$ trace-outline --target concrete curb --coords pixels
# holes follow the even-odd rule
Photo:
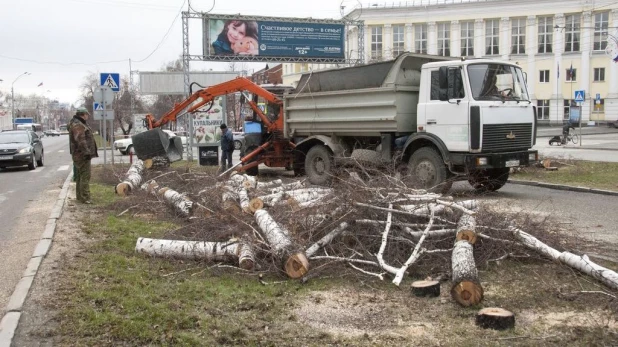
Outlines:
[[[614,196],[618,196],[618,192],[614,191],[605,190],[589,188],[585,187],[578,187],[547,183],[533,181],[515,180],[509,179],[507,182],[511,184],[534,186],[552,189],[568,191],[589,193]]]
[[[61,217],[65,202],[67,198],[72,175],[71,171],[65,181],[54,206],[47,221],[42,235],[40,241],[37,245],[21,279],[16,286],[9,300],[7,307],[7,312],[0,322],[0,347],[10,347],[21,316],[22,309],[40,265],[50,249],[57,224],[57,220]]]

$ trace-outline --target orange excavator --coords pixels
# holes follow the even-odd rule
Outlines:
[[[179,139],[169,139],[165,133],[159,128],[170,122],[174,122],[181,115],[194,113],[205,107],[211,108],[215,98],[232,93],[241,92],[254,112],[260,119],[264,127],[264,142],[254,150],[244,156],[239,163],[226,171],[222,175],[232,170],[246,171],[250,174],[257,173],[256,167],[263,163],[270,167],[291,167],[293,163],[295,145],[283,136],[283,101],[274,94],[256,84],[244,77],[239,77],[233,80],[199,90],[191,94],[187,99],[175,105],[176,106],[157,121],[151,114],[147,114],[144,120],[148,131],[134,135],[132,138],[137,157],[143,160],[157,156],[166,156],[172,161],[180,160],[182,156],[178,157],[178,152],[182,153],[182,144],[178,147]],[[261,97],[269,103],[275,111],[275,116],[273,120],[266,116],[253,99],[246,94],[249,93]]]

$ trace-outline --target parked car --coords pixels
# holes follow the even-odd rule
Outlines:
[[[45,136],[59,136],[61,135],[59,131],[55,130],[48,130],[44,132]]]
[[[116,140],[114,143],[114,149],[116,149],[123,155],[131,153],[135,154],[131,136],[123,139]],[[178,136],[172,131],[168,130],[162,130],[171,138]],[[181,140],[184,147],[187,142],[187,137],[181,135]]]
[[[22,166],[27,165],[29,170],[34,170],[39,166],[44,166],[44,150],[42,141],[37,134],[32,131],[24,130],[9,130],[0,133],[0,169],[16,166]]]
[[[243,147],[244,141],[244,137],[245,133],[243,132],[232,132],[234,141],[234,146],[235,150],[241,150]]]

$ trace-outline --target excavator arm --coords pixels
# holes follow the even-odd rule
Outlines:
[[[216,97],[232,93],[246,91],[257,95],[274,104],[282,105],[282,100],[272,93],[268,91],[244,77],[239,77],[235,79],[197,91],[180,103],[176,104],[173,109],[166,113],[161,119],[156,120],[152,114],[147,114],[145,118],[146,125],[148,129],[154,129],[176,120],[178,116],[182,114],[185,108],[187,113],[191,113],[195,112],[208,103],[213,101]],[[272,123],[261,111],[256,105],[251,105],[261,119],[264,125],[271,131],[280,129],[281,125]]]

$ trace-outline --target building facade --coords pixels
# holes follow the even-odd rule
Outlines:
[[[432,2],[415,0],[392,5],[378,5],[353,10],[347,17],[365,21],[364,52],[358,52],[358,30],[351,26],[346,37],[348,57],[354,59],[363,54],[366,63],[392,59],[404,51],[454,57],[487,58],[514,61],[527,73],[528,88],[533,102],[537,107],[537,117],[540,123],[559,124],[569,119],[575,91],[584,89],[587,98],[581,105],[582,120],[601,122],[618,120],[618,66],[606,52],[609,36],[618,34],[618,2],[611,0],[470,0],[466,2],[459,0]],[[334,65],[284,64],[283,83],[292,84],[298,80],[301,74],[314,69],[332,68]]]

